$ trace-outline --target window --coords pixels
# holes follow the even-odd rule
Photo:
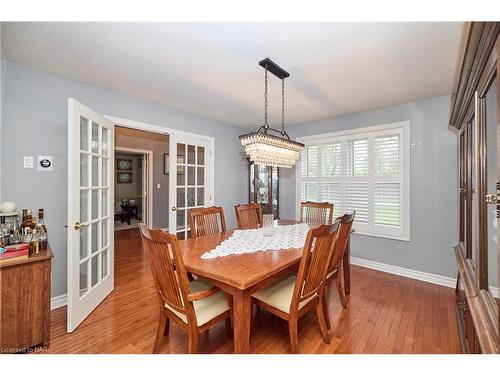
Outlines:
[[[356,233],[410,241],[410,159],[409,152],[410,146],[409,121],[391,124],[300,138],[299,141],[305,144],[297,171],[297,208],[301,201],[327,201],[334,204],[334,218],[345,212],[355,210],[356,214],[354,226]]]

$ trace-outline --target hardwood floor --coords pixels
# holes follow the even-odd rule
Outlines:
[[[461,353],[456,321],[453,289],[359,267],[352,266],[351,294],[347,309],[343,310],[334,287],[330,289],[331,344],[327,345],[322,340],[314,312],[309,313],[299,321],[299,344],[301,353]],[[118,231],[115,238],[115,289],[73,333],[66,334],[66,308],[62,307],[52,311],[50,353],[152,353],[159,314],[159,308],[153,281],[146,258],[143,254],[138,229]],[[286,322],[264,311],[253,311],[250,347],[251,353],[290,353],[288,330]],[[225,333],[224,322],[200,337],[199,353],[233,353],[233,339]],[[188,338],[175,324],[171,324],[169,336],[165,337],[161,353],[187,353]]]

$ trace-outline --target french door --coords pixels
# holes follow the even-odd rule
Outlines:
[[[68,269],[67,331],[72,332],[114,288],[113,204],[114,127],[110,121],[73,99],[68,99]]]
[[[169,200],[170,204],[169,217],[169,232],[177,235],[178,239],[190,238],[191,234],[188,222],[188,213],[189,209],[209,206],[213,205],[214,200],[213,193],[213,143],[207,140],[178,134],[171,134],[169,140],[170,159],[169,170]]]

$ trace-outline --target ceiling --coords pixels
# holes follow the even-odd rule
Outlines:
[[[264,71],[257,63],[267,56],[290,72],[290,77],[286,79],[286,123],[291,125],[452,93],[456,75],[464,23],[173,23],[17,23],[2,23],[2,55],[11,61],[83,82],[89,83],[216,120],[252,129],[263,122]],[[270,74],[269,101],[271,126],[279,127],[282,84],[279,79]]]

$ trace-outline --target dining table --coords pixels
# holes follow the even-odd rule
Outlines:
[[[252,305],[251,297],[253,293],[292,273],[297,271],[302,254],[303,248],[260,251],[235,255],[230,255],[208,259],[201,258],[203,254],[211,250],[231,236],[234,230],[228,230],[223,232],[181,240],[179,242],[185,267],[188,272],[207,279],[224,292],[231,295],[234,330],[234,353],[248,353],[250,345],[250,333]],[[343,261],[344,285],[346,295],[350,293],[350,247],[348,242]],[[297,224],[297,221],[279,219],[276,225],[284,225]]]

